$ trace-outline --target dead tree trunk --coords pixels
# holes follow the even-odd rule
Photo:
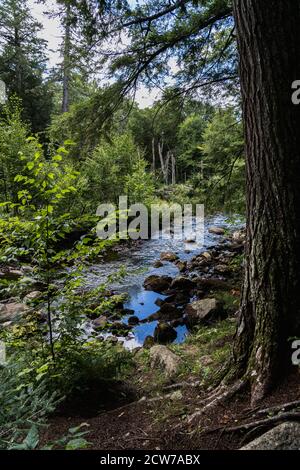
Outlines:
[[[153,136],[152,141],[152,171],[155,172],[156,166],[156,161],[155,144],[155,139]]]
[[[70,14],[70,7],[68,4],[67,7],[65,17],[64,35],[63,66],[63,85],[62,108],[62,113],[69,112],[69,94],[70,76],[71,60],[70,56],[71,50],[71,37]]]
[[[164,144],[163,140],[162,140],[158,142],[158,152],[160,160],[161,168],[165,184],[167,185],[168,184],[169,168],[170,153],[168,150],[165,157],[164,154]]]
[[[175,185],[176,183],[176,160],[173,154],[171,157],[172,173],[172,185]]]

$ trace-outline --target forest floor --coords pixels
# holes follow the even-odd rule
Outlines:
[[[50,419],[42,434],[41,445],[54,442],[67,434],[70,428],[86,423],[88,432],[87,437],[90,449],[105,450],[139,449],[148,450],[191,450],[202,449],[215,450],[238,449],[280,422],[280,416],[287,403],[298,401],[300,407],[300,375],[298,366],[292,369],[284,382],[279,385],[258,406],[253,407],[250,402],[250,390],[244,389],[226,401],[221,401],[213,407],[191,420],[190,417],[203,409],[203,403],[214,389],[216,382],[216,374],[229,359],[237,322],[236,312],[239,301],[241,272],[241,259],[239,254],[226,260],[224,256],[223,247],[215,256],[216,261],[210,261],[213,271],[220,266],[219,261],[233,267],[226,276],[230,282],[230,289],[225,290],[217,283],[208,295],[222,301],[228,310],[227,318],[218,318],[214,321],[199,326],[189,335],[184,343],[168,345],[168,350],[178,357],[179,364],[176,374],[170,375],[162,368],[153,363],[152,349],[139,348],[134,352],[132,368],[119,380],[92,383],[86,390],[80,389],[65,401]],[[201,256],[197,261],[199,269],[205,269],[206,263]],[[248,423],[252,423],[249,428],[233,429]]]
[[[264,400],[259,404],[259,408],[251,408],[249,392],[245,391],[225,403],[219,404],[212,410],[201,416],[196,423],[189,424],[187,417],[195,412],[199,407],[199,402],[208,394],[197,387],[192,387],[187,384],[171,396],[161,392],[139,398],[140,392],[126,382],[116,382],[96,387],[72,402],[66,403],[55,416],[50,419],[48,428],[43,433],[42,444],[55,441],[67,433],[69,428],[79,425],[84,422],[88,424],[89,433],[87,438],[90,444],[89,449],[108,450],[133,449],[154,450],[191,450],[202,449],[215,450],[238,449],[272,427],[272,424],[261,426],[256,425],[249,430],[244,430],[229,432],[229,428],[254,421],[263,417],[257,414],[258,410],[275,407],[300,399],[300,375],[298,371],[293,373]],[[99,412],[99,403],[104,407]]]
[[[182,260],[172,252],[162,252],[155,268],[161,267],[161,261],[176,264],[178,272],[175,278],[158,275],[146,277],[143,289],[162,294],[164,298],[157,298],[159,310],[143,319],[136,318],[139,323],[157,321],[153,336],[147,336],[143,345],[133,350],[127,362],[121,362],[118,380],[100,380],[101,373],[97,367],[94,375],[83,373],[71,384],[76,387],[49,418],[46,426],[42,429],[39,447],[52,445],[54,449],[63,446],[62,440],[70,436],[70,429],[85,424],[88,448],[98,450],[140,449],[145,450],[215,450],[238,449],[286,419],[300,419],[300,367],[293,367],[286,375],[286,380],[275,388],[258,406],[252,407],[250,400],[250,391],[245,388],[209,408],[205,407],[221,376],[220,372],[230,358],[237,325],[243,266],[244,232],[239,231],[232,234],[228,234],[216,244],[186,261]],[[189,333],[181,344],[172,344],[174,329],[178,325],[186,327]],[[11,315],[6,305],[25,311],[26,304],[14,301],[1,304],[5,315]],[[3,267],[2,274],[19,279],[23,275],[23,271]],[[116,344],[122,349],[120,339],[124,335],[123,324],[117,321],[121,325],[120,338],[114,333],[112,344]],[[220,231],[225,235],[223,229],[215,227],[213,232]]]

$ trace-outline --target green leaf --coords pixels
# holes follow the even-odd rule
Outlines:
[[[84,427],[89,427],[89,424],[87,423],[81,423],[80,425],[75,427],[69,428],[69,433],[71,434],[75,434],[79,431]]]
[[[43,365],[39,368],[37,369],[37,373],[42,373],[48,370],[49,368],[49,364],[45,364]]]
[[[28,449],[35,449],[37,446],[39,442],[39,436],[38,429],[36,425],[33,425],[29,431],[24,441],[24,442]]]
[[[36,425],[33,425],[30,429],[27,435],[23,441],[22,443],[16,444],[12,444],[9,448],[9,450],[34,450],[37,446],[39,442],[39,436],[38,429]]]
[[[63,147],[59,147],[57,150],[58,153],[62,153],[66,154],[70,153]]]
[[[19,175],[19,174],[15,176],[14,181],[16,182],[20,182],[24,180],[25,179],[27,178],[22,175]]]
[[[8,447],[8,450],[28,450],[28,449],[25,443],[21,443],[19,444],[13,444]]]
[[[64,144],[65,146],[70,145],[75,145],[75,142],[69,139],[68,139],[64,141]]]
[[[82,239],[81,242],[85,245],[89,243],[91,240],[92,242],[92,239],[88,237],[86,237]]]
[[[70,440],[67,444],[65,450],[72,450],[83,449],[87,448],[89,444],[87,440],[83,438],[77,438]]]

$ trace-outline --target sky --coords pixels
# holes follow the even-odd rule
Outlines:
[[[27,0],[33,16],[41,23],[43,24],[44,29],[41,36],[48,41],[48,48],[49,66],[53,67],[61,60],[57,51],[61,41],[61,31],[59,22],[59,18],[50,18],[44,13],[55,10],[55,2],[52,0],[46,0],[44,4],[38,4],[33,0]],[[142,84],[137,91],[135,98],[141,109],[152,105],[155,100],[160,96],[160,92],[158,89],[154,89],[149,92]]]

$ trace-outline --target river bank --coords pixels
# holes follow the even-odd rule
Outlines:
[[[265,415],[260,415],[257,409],[251,407],[249,389],[234,394],[224,403],[216,403],[213,411],[203,412],[204,405],[218,381],[219,373],[230,358],[232,342],[235,334],[242,276],[245,235],[243,229],[230,230],[225,226],[209,224],[205,229],[209,241],[201,250],[145,251],[149,259],[141,271],[139,262],[132,262],[132,252],[140,258],[142,245],[117,247],[110,264],[107,274],[117,273],[125,258],[129,265],[135,266],[130,275],[119,280],[115,276],[113,289],[101,292],[101,301],[87,295],[90,291],[85,287],[82,293],[82,303],[86,310],[90,336],[94,340],[116,344],[131,351],[130,367],[120,375],[119,379],[104,379],[94,376],[91,381],[79,384],[58,407],[41,433],[39,447],[53,443],[54,448],[60,447],[59,441],[73,427],[83,425],[88,432],[86,445],[92,449],[175,449],[237,449],[271,427],[267,418],[269,408],[280,423],[281,411],[287,403],[299,398],[299,373],[293,371],[285,382],[260,404],[260,410],[266,408]],[[1,303],[2,327],[8,328],[17,320],[25,317],[37,301],[39,306],[44,287],[42,284],[30,284],[26,281],[22,296],[14,298],[9,297]],[[1,271],[9,280],[34,279],[32,267],[14,267]],[[102,265],[88,267],[83,273],[90,287]],[[114,310],[105,314],[103,299],[114,299]],[[130,297],[124,295],[139,279],[138,287]],[[258,430],[253,425],[257,419],[265,420]],[[98,277],[94,287],[101,286],[104,279]],[[42,320],[44,313],[38,310]],[[123,254],[119,258],[118,249]]]
[[[77,289],[82,298],[82,309],[86,319],[84,328],[87,337],[94,337],[122,343],[127,349],[132,350],[152,341],[155,336],[160,338],[158,342],[183,342],[196,320],[198,310],[202,308],[198,301],[210,296],[212,290],[219,291],[216,301],[204,306],[208,319],[210,310],[216,310],[218,317],[226,316],[223,305],[229,302],[231,289],[237,296],[239,289],[234,273],[241,264],[241,253],[243,249],[243,235],[234,230],[241,226],[241,222],[230,223],[223,214],[206,219],[203,246],[198,246],[194,239],[182,240],[162,238],[125,244],[116,245],[96,264],[86,264],[80,271],[81,286]],[[3,299],[0,305],[0,321],[3,327],[7,327],[33,311],[41,321],[47,320],[47,308],[45,294],[46,285],[36,276],[36,267],[28,265],[6,267],[0,270],[0,280],[3,286],[2,291]],[[52,314],[56,322],[60,303],[59,294],[63,295],[65,280],[63,276],[56,281],[56,293],[52,288]],[[169,327],[166,339],[157,330],[160,324],[167,323]],[[221,290],[229,292],[229,297],[222,299]],[[112,302],[112,308],[108,308],[105,303]],[[125,273],[121,276],[117,275],[121,269]],[[72,268],[67,270],[72,275]],[[103,285],[102,293],[98,292]],[[92,296],[93,289],[97,293]],[[100,302],[99,295],[103,298]]]
[[[123,380],[96,384],[83,395],[70,398],[50,421],[50,425],[43,437],[44,441],[55,440],[71,426],[78,425],[85,421],[90,449],[114,450],[131,449],[157,450],[238,449],[272,427],[267,418],[270,409],[280,424],[280,414],[286,403],[299,398],[299,374],[294,371],[282,385],[260,404],[260,410],[266,409],[264,414],[251,407],[249,389],[232,395],[231,399],[216,405],[213,410],[202,413],[204,404],[217,382],[218,373],[230,358],[232,344],[236,328],[243,260],[244,238],[243,230],[228,233],[221,227],[216,230],[210,228],[219,241],[213,246],[187,259],[181,259],[176,252],[163,252],[154,263],[155,272],[143,278],[143,295],[137,298],[151,301],[157,308],[152,313],[141,303],[139,308],[123,319],[128,324],[133,324],[135,329],[150,325],[155,334],[146,336],[143,344],[131,349],[133,356],[133,368]],[[171,270],[176,269],[175,276],[154,273],[166,266]],[[182,341],[178,341],[178,326],[185,327],[188,333]],[[252,424],[260,419],[264,421],[261,426]],[[128,300],[125,307],[135,306]],[[275,445],[270,437],[270,446]]]
[[[235,289],[228,290],[228,283],[232,281],[235,286],[240,280],[241,270],[237,269],[229,274],[230,280],[219,280],[216,285],[214,278],[207,278],[206,282],[210,287],[207,298],[211,299],[220,295],[227,300],[226,317],[212,316],[208,319],[201,319],[190,331],[183,343],[153,344],[135,348],[132,352],[133,360],[132,368],[119,380],[96,382],[84,391],[75,394],[60,406],[54,416],[50,417],[48,428],[43,432],[41,444],[48,442],[55,442],[68,432],[68,428],[84,424],[87,434],[88,445],[89,449],[114,450],[134,449],[153,450],[197,450],[202,449],[217,450],[239,449],[283,421],[287,404],[300,400],[300,373],[296,370],[292,371],[285,382],[273,390],[271,394],[256,407],[251,406],[250,390],[247,388],[233,394],[225,401],[216,402],[213,408],[204,411],[204,406],[218,382],[219,373],[230,358],[232,345],[237,323],[236,311],[239,300],[239,291]],[[268,440],[270,447],[287,445],[286,430],[275,443],[273,438]]]

